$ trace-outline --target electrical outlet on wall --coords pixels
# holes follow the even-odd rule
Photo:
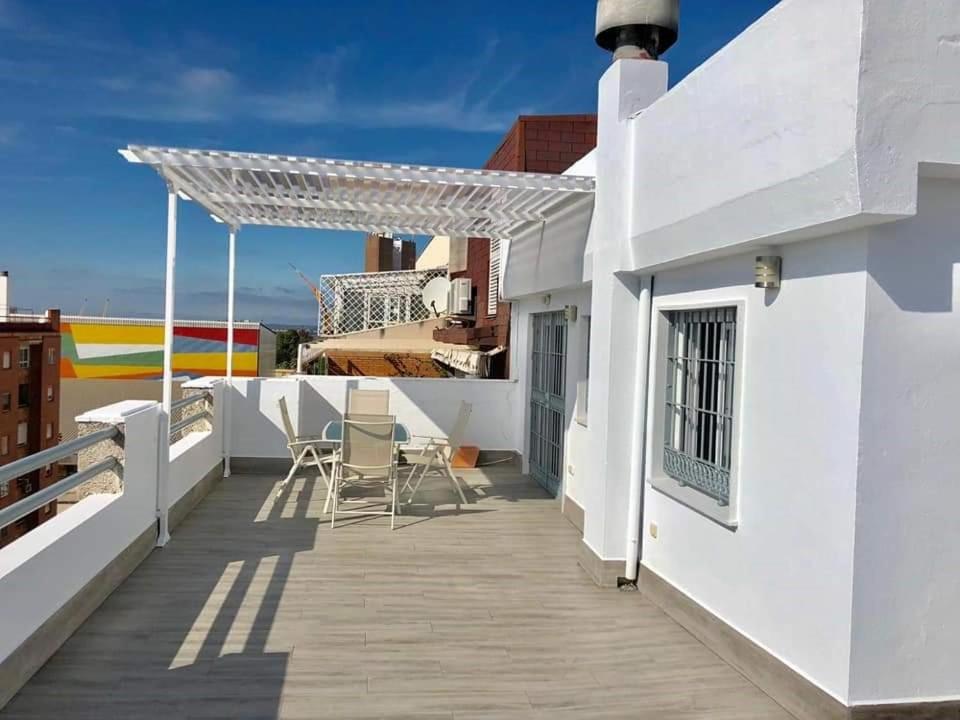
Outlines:
[[[649,532],[650,536],[654,539],[658,538],[659,531],[657,523],[650,523],[649,528]]]

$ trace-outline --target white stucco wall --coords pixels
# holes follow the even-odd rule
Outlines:
[[[462,400],[472,404],[472,415],[466,434],[466,443],[487,450],[521,451],[521,423],[518,384],[512,381],[420,378],[357,378],[314,376],[281,379],[263,378],[237,380],[232,411],[232,454],[238,457],[275,458],[287,457],[286,441],[277,402],[281,396],[286,398],[291,419],[299,435],[320,434],[325,424],[341,417],[345,407],[348,388],[382,388],[390,391],[390,410],[414,435],[445,435],[451,430]]]
[[[123,492],[117,495],[91,495],[0,550],[0,594],[3,610],[0,614],[0,660],[5,659],[92,579],[156,521],[157,462],[160,410],[158,403],[127,401],[123,412],[125,453]]]
[[[549,303],[546,296],[540,295],[513,301],[511,307],[512,348],[516,350],[511,360],[512,373],[518,384],[519,410],[523,419],[520,440],[523,448],[524,468],[528,472],[531,369],[531,334],[533,314],[563,310],[566,305],[577,306],[578,320],[568,324],[568,331],[565,382],[565,394],[563,495],[584,507],[586,490],[585,484],[590,476],[587,453],[589,442],[588,427],[577,421],[577,384],[586,371],[587,353],[587,318],[590,314],[590,288],[582,287],[574,290],[560,290],[549,293]]]
[[[851,701],[861,703],[960,697],[960,617],[960,519],[960,462],[958,458],[958,412],[960,397],[960,182],[924,179],[920,186],[918,218],[872,230],[869,241],[866,330],[865,334],[856,535],[856,559],[853,601],[853,652],[851,672]]]
[[[769,292],[753,288],[753,256],[742,255],[658,274],[655,279],[654,316],[662,306],[708,303],[744,303],[738,331],[744,333],[745,355],[740,358],[741,403],[734,421],[739,424],[737,530],[730,530],[647,485],[644,500],[642,563],[838,699],[846,699],[849,673],[851,606],[861,364],[864,317],[866,238],[862,231],[783,247],[783,289]],[[653,443],[661,442],[661,409],[652,400],[659,377],[652,378],[648,419],[648,468]],[[650,524],[658,526],[658,539],[651,538]],[[664,351],[653,343],[653,357]]]

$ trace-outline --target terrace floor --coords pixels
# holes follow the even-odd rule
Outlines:
[[[597,589],[576,564],[577,533],[559,513],[557,504],[526,479],[504,467],[465,472],[473,502],[457,514],[447,485],[436,485],[420,498],[429,504],[400,519],[397,531],[390,532],[387,519],[352,519],[332,532],[322,513],[323,485],[300,480],[280,502],[274,500],[275,477],[237,475],[220,484],[177,530],[167,548],[153,553],[0,713],[2,720],[18,718],[160,718],[443,718],[448,719],[591,718],[751,720],[790,720],[786,712],[639,594]]]

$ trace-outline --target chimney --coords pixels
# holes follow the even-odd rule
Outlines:
[[[613,53],[613,60],[628,59],[638,59],[655,60],[675,43],[678,36],[679,0],[598,0],[596,18],[596,41],[599,46]]]
[[[9,304],[10,300],[9,281],[9,275],[8,271],[0,271],[0,320],[6,320],[11,312]]]

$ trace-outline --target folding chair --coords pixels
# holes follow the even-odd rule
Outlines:
[[[461,503],[466,504],[465,496],[451,465],[453,456],[463,443],[465,433],[472,411],[472,405],[462,401],[452,430],[446,439],[433,437],[415,436],[428,442],[422,449],[404,452],[407,462],[412,466],[402,490],[412,489],[406,504],[411,504],[426,474],[431,470],[440,470],[449,480],[459,496]]]
[[[336,514],[375,516],[391,516],[391,529],[394,529],[397,503],[397,476],[396,459],[397,455],[394,437],[395,427],[395,417],[379,415],[346,415],[343,422],[342,444],[334,467],[332,493],[331,528],[335,527]],[[338,510],[341,500],[341,492],[346,485],[363,488],[382,483],[388,495],[388,510],[383,511],[361,510]],[[370,505],[369,501],[342,501],[347,502],[364,502]]]
[[[378,415],[385,416],[389,414],[389,390],[363,389],[348,389],[346,414],[365,415]]]
[[[318,445],[322,440],[317,436],[297,436],[291,422],[285,397],[281,397],[278,401],[281,417],[287,439],[287,446],[293,460],[293,464],[285,479],[280,483],[277,494],[278,499],[294,475],[302,468],[316,467],[327,488],[327,496],[324,507],[324,513],[328,512],[331,500],[331,480],[323,465],[333,465],[336,456],[335,452],[324,452]]]

